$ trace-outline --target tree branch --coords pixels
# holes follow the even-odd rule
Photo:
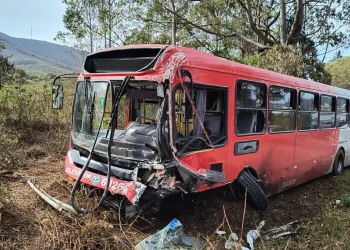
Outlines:
[[[250,0],[247,0],[245,6],[244,4],[241,0],[237,0],[238,2],[246,12],[249,24],[252,30],[263,42],[267,44],[272,45],[274,44],[274,41],[273,41],[264,35],[257,27],[253,19],[252,10],[250,2]]]
[[[303,4],[303,0],[295,0],[296,2],[296,10],[294,18],[294,21],[290,32],[288,36],[287,43],[288,44],[296,45],[294,44],[296,44],[298,40],[297,39],[300,35],[301,34],[304,22],[304,14],[303,10],[304,6]]]
[[[175,14],[177,17],[179,19],[187,23],[196,28],[205,32],[209,34],[225,37],[233,37],[235,36],[240,38],[262,49],[268,49],[272,48],[272,46],[261,43],[243,35],[235,31],[230,34],[219,34],[221,33],[211,31],[207,29],[203,28],[203,26],[198,25],[194,23],[183,17],[177,13],[174,12],[168,8],[164,6],[163,7],[163,8],[171,13]]]

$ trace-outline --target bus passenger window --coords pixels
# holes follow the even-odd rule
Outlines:
[[[335,98],[330,96],[322,95],[321,96],[321,101],[320,120],[320,127],[321,129],[334,128],[335,126]]]
[[[269,103],[269,132],[274,133],[278,132],[282,132],[295,131],[296,125],[296,90],[281,87],[271,86],[270,90]]]
[[[347,99],[341,98],[337,98],[337,109],[336,122],[336,126],[341,129],[348,128],[348,120],[349,106],[349,102]]]
[[[241,81],[237,83],[236,106],[236,125],[235,127],[237,136],[238,135],[261,134],[265,133],[266,109],[266,85],[258,83]]]
[[[300,93],[299,102],[298,123],[298,130],[301,131],[310,130],[314,130],[318,129],[318,115],[319,117],[318,108],[318,94],[307,92],[301,91]]]

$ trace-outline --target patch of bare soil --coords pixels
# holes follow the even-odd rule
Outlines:
[[[282,193],[273,196],[269,198],[269,206],[266,212],[253,211],[248,205],[245,213],[244,228],[249,229],[254,229],[263,219],[266,222],[265,229],[281,226],[292,221],[303,219],[311,219],[321,214],[326,205],[330,203],[332,199],[335,195],[332,188],[330,180],[331,177],[327,176],[286,191]],[[194,232],[198,232],[205,235],[210,234],[221,224],[224,217],[224,207],[229,221],[231,225],[232,230],[238,233],[241,231],[244,208],[244,201],[234,201],[225,199],[225,189],[220,190],[213,190],[209,192],[201,194],[198,198],[200,205],[195,206],[178,216],[179,220],[185,222],[186,230]]]

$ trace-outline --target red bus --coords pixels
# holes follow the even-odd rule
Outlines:
[[[136,45],[118,47],[97,52],[87,56],[82,70],[77,80],[73,105],[71,137],[65,164],[65,173],[76,181],[72,193],[72,205],[76,208],[74,201],[74,190],[82,183],[104,190],[100,203],[108,195],[117,199],[124,196],[128,201],[128,205],[141,210],[156,201],[175,193],[194,193],[232,184],[242,193],[247,192],[248,203],[255,209],[263,210],[267,208],[267,197],[329,173],[341,174],[349,163],[350,136],[349,121],[349,105],[350,91],[233,62],[196,50],[177,46],[155,45]],[[53,108],[63,108],[63,87],[56,84],[57,77],[53,83]],[[77,208],[80,213],[87,211]]]

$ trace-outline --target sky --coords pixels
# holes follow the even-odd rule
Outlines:
[[[1,32],[13,37],[24,38],[31,38],[31,27],[32,31],[33,39],[40,40],[56,43],[54,39],[58,31],[65,31],[62,19],[65,11],[65,4],[62,3],[62,0],[2,0],[0,8],[0,32]],[[337,51],[333,51],[326,55],[326,61],[330,60],[333,58]],[[350,49],[342,49],[341,51],[343,56],[350,56]],[[320,55],[319,58],[322,59],[323,55]]]
[[[1,32],[13,37],[24,38],[31,38],[31,26],[33,33],[33,39],[54,42],[54,39],[58,31],[64,31],[63,19],[62,21],[65,10],[65,4],[62,3],[62,0],[2,0],[0,8],[0,32]]]

